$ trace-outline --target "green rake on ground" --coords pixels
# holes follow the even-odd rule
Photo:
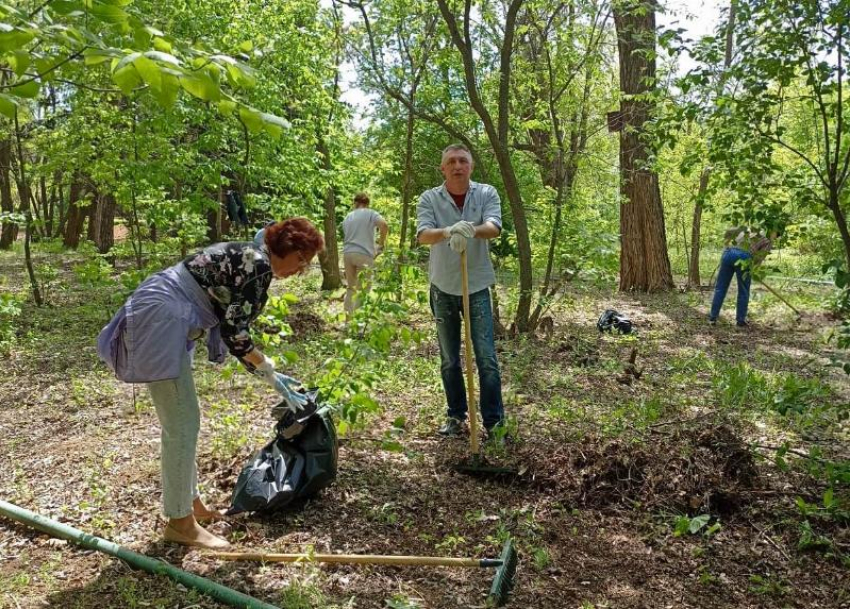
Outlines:
[[[279,562],[288,563],[310,563],[363,564],[405,566],[440,566],[460,568],[495,568],[495,573],[486,604],[491,607],[499,607],[503,605],[514,586],[518,555],[512,539],[508,538],[498,559],[487,559],[413,556],[387,555],[368,555],[297,553],[291,554],[273,553],[210,552],[204,554],[218,559],[232,561]]]

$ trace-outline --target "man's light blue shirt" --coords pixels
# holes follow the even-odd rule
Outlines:
[[[445,182],[440,186],[427,190],[421,195],[417,209],[417,235],[427,229],[446,228],[461,220],[465,220],[477,226],[490,221],[501,230],[502,226],[500,198],[495,188],[489,185],[471,181],[466,196],[462,213],[458,208],[451,196],[446,189]],[[460,255],[451,250],[448,239],[431,245],[429,271],[430,283],[445,293],[455,295],[462,295],[460,264]],[[489,255],[489,242],[485,239],[471,238],[468,243],[467,257],[470,294],[488,288],[495,283],[495,275]]]

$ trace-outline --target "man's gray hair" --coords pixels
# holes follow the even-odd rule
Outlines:
[[[450,152],[459,151],[463,151],[467,153],[471,159],[472,155],[468,147],[463,144],[454,143],[456,144],[451,144],[445,148],[442,152],[441,158]]]

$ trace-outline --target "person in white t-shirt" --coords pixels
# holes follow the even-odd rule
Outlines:
[[[355,292],[362,290],[361,272],[373,266],[375,258],[382,252],[385,246],[389,228],[387,223],[378,212],[370,208],[370,197],[362,191],[354,196],[354,210],[349,213],[342,224],[344,239],[343,256],[345,275],[347,286],[344,302],[346,316],[348,320],[358,305]],[[376,228],[380,234],[376,244]]]

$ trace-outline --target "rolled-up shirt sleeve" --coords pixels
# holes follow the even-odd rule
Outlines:
[[[429,192],[425,192],[420,197],[417,209],[417,236],[423,232],[424,230],[438,228],[437,222],[432,199]]]
[[[492,222],[501,232],[502,226],[502,221],[501,202],[497,191],[493,186],[485,185],[486,190],[484,194],[483,210],[483,222]]]

